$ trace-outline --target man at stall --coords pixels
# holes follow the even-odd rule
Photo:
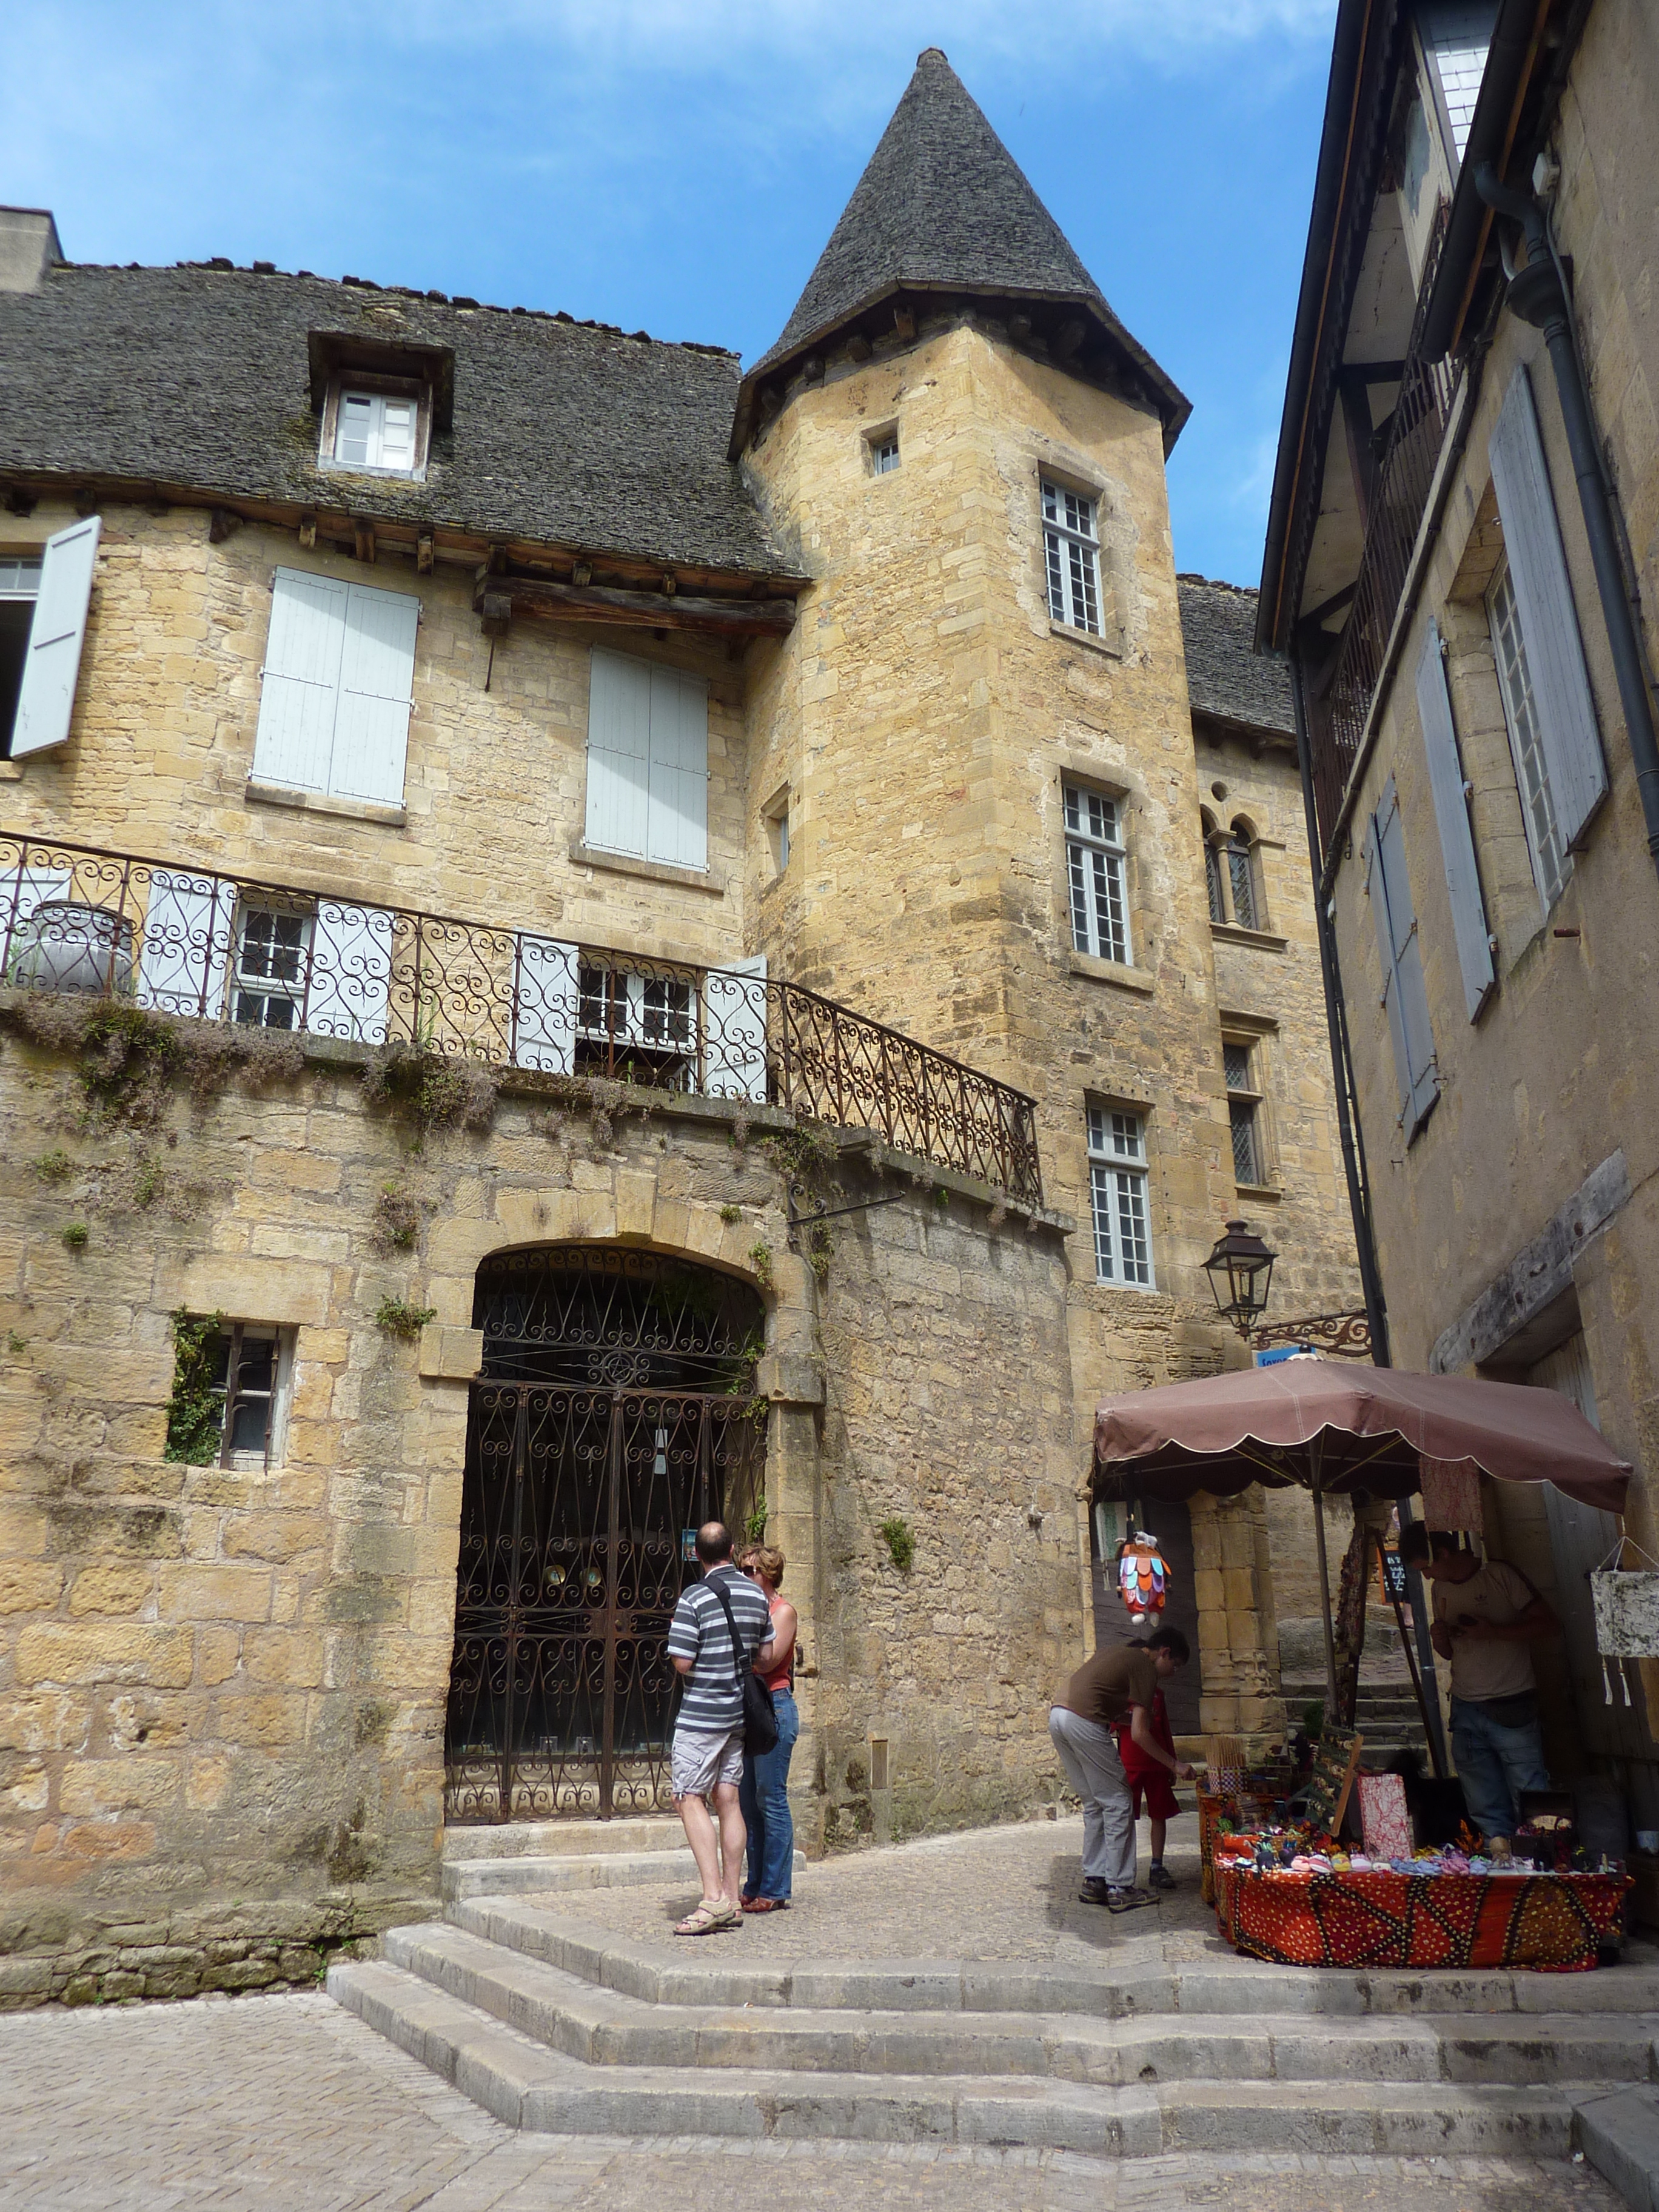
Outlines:
[[[1178,1778],[1190,1779],[1194,1770],[1155,1739],[1151,1712],[1160,1684],[1190,1658],[1188,1640],[1179,1629],[1164,1626],[1140,1642],[1102,1648],[1060,1686],[1048,1718],[1051,1738],[1068,1780],[1082,1802],[1084,1815],[1083,1883],[1079,1899],[1119,1913],[1158,1902],[1152,1891],[1136,1887],[1137,1844],[1133,1797],[1113,1731],[1127,1720],[1133,1743],[1147,1761],[1167,1769]]]
[[[1519,1817],[1519,1793],[1551,1787],[1543,1753],[1531,1643],[1560,1632],[1557,1617],[1524,1575],[1513,1566],[1460,1548],[1455,1534],[1413,1522],[1401,1533],[1401,1557],[1433,1582],[1432,1648],[1450,1663],[1452,1746],[1469,1816],[1498,1855],[1507,1854]]]

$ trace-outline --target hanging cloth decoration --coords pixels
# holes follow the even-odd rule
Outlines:
[[[1429,1528],[1484,1534],[1479,1467],[1474,1460],[1446,1461],[1419,1456],[1422,1516]]]
[[[1659,1565],[1632,1541],[1631,1548],[1649,1564],[1646,1571],[1618,1564],[1626,1539],[1620,1537],[1600,1567],[1589,1574],[1598,1653],[1601,1656],[1606,1703],[1614,1704],[1607,1662],[1617,1662],[1624,1705],[1632,1705],[1628,1662],[1635,1659],[1659,1657]]]
[[[1143,1531],[1133,1531],[1120,1548],[1118,1571],[1121,1593],[1133,1624],[1142,1626],[1149,1617],[1162,1613],[1166,1602],[1169,1569],[1154,1537]]]

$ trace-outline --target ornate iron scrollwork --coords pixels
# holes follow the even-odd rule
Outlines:
[[[1256,1349],[1304,1343],[1334,1356],[1368,1359],[1371,1357],[1372,1346],[1369,1320],[1364,1311],[1352,1311],[1314,1316],[1257,1328],[1250,1340]]]

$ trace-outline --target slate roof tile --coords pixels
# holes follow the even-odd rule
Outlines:
[[[1188,574],[1177,580],[1191,708],[1254,728],[1293,735],[1294,723],[1288,667],[1282,660],[1261,657],[1253,650],[1259,597],[1255,590]]]
[[[735,356],[711,348],[661,343],[554,316],[464,307],[398,289],[213,266],[127,270],[58,264],[29,293],[0,293],[0,471],[64,474],[179,486],[222,498],[274,501],[678,564],[763,574],[791,573],[726,451],[740,371]],[[453,428],[436,434],[424,483],[319,469],[307,337],[314,330],[453,350]]]

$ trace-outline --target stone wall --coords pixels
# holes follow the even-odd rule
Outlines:
[[[0,1006],[0,1133],[16,1174],[0,1279],[4,1466],[0,1519],[0,1989],[14,2002],[246,1986],[313,1975],[329,1948],[432,1907],[441,1831],[443,1718],[450,1664],[477,1267],[493,1251],[541,1243],[619,1240],[707,1262],[764,1287],[769,1316],[760,1387],[775,1401],[768,1476],[772,1533],[789,1554],[806,1656],[797,1785],[808,1843],[851,1841],[890,1815],[867,1786],[870,1737],[890,1742],[891,1819],[908,1829],[1024,1812],[1052,1791],[1042,1714],[1053,1679],[1078,1641],[1059,1237],[1052,1222],[993,1215],[994,1193],[905,1164],[846,1163],[844,1188],[899,1200],[848,1219],[826,1257],[823,1337],[814,1271],[788,1248],[778,1168],[764,1141],[792,1126],[771,1109],[641,1097],[516,1075],[476,1127],[415,1133],[366,1100],[362,1048],[317,1041],[228,1073],[206,1054],[222,1035],[155,1022],[183,1044],[185,1080],[149,1121],[89,1125],[67,1036],[40,1041],[40,1001]],[[294,1329],[293,1405],[279,1463],[257,1473],[176,1464],[162,1453],[174,1369],[169,1315],[179,1307]],[[377,1209],[388,1186],[420,1209],[417,1249],[388,1249]],[[417,1343],[399,1343],[375,1325],[385,1297],[433,1313]],[[915,1528],[917,1563],[901,1577],[876,1530],[896,1513]]]

